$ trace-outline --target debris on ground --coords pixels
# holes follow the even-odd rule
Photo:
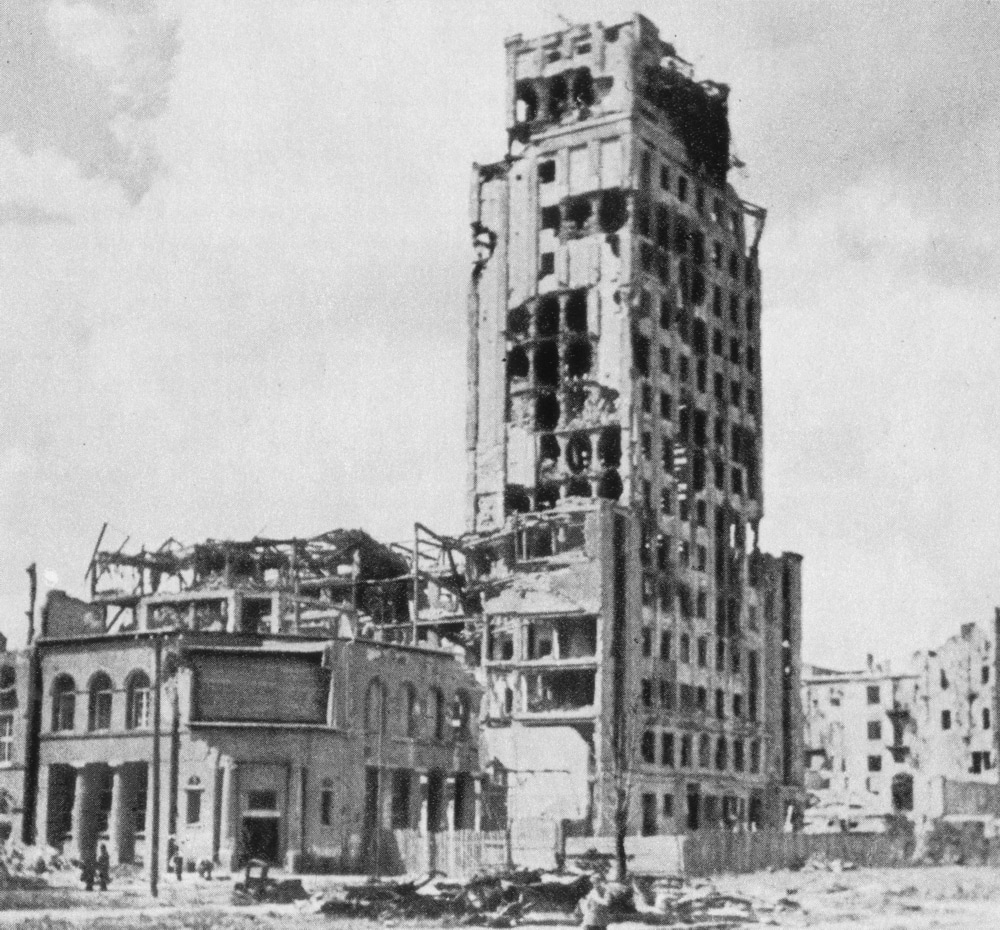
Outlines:
[[[362,884],[336,888],[315,894],[302,907],[313,913],[335,916],[362,917],[382,922],[413,919],[436,920],[447,919],[462,926],[515,927],[530,913],[534,921],[545,915],[576,916],[581,901],[589,892],[596,876],[585,872],[521,870],[473,877],[467,882],[454,882],[435,872],[413,879],[372,879]],[[657,925],[696,924],[722,928],[758,921],[758,913],[776,913],[800,908],[792,890],[770,900],[755,900],[721,892],[708,880],[686,880],[678,877],[653,879],[637,877],[627,883],[607,882],[611,920]]]
[[[15,875],[41,875],[51,872],[71,870],[75,867],[68,857],[64,857],[57,849],[47,846],[26,846],[13,843],[9,844],[0,844],[0,861],[8,873]]]
[[[264,903],[285,904],[293,903],[307,899],[310,895],[304,890],[301,880],[296,878],[280,880],[273,879],[268,877],[269,864],[260,860],[250,860],[246,867],[244,881],[237,883],[233,886],[231,897],[232,904],[242,906]]]
[[[855,870],[857,867],[855,863],[848,860],[843,860],[838,858],[828,859],[817,856],[812,856],[802,865],[803,870],[810,871],[827,871],[839,873],[839,872]]]

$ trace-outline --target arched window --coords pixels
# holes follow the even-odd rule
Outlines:
[[[54,680],[52,695],[52,731],[70,731],[74,729],[75,706],[75,683],[72,677],[65,675],[60,675]]]
[[[455,693],[452,702],[451,722],[453,734],[456,739],[463,739],[468,737],[470,733],[471,703],[469,696],[465,691],[460,690]]]
[[[366,691],[364,720],[366,732],[384,734],[386,729],[387,714],[385,685],[377,678],[373,678],[370,682]]]
[[[434,688],[431,692],[431,708],[433,720],[433,728],[434,738],[442,741],[445,737],[445,701],[444,696],[440,689]]]
[[[110,729],[111,723],[112,700],[113,688],[110,678],[102,671],[93,676],[89,689],[88,720],[88,729],[92,731]]]
[[[406,737],[416,737],[418,728],[417,723],[419,710],[416,689],[412,684],[407,682],[402,687],[400,693],[400,707],[403,717],[403,732]]]
[[[0,710],[12,710],[17,708],[16,677],[16,671],[13,665],[4,665],[0,667]]]
[[[129,677],[127,687],[126,729],[142,729],[150,726],[150,701],[151,695],[149,678],[144,671],[136,671]]]

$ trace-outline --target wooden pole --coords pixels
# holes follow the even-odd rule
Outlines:
[[[162,650],[162,639],[158,635],[154,640],[154,673],[153,712],[152,783],[152,814],[149,861],[150,891],[153,898],[158,897],[160,821],[160,740],[161,706]]]
[[[419,573],[419,525],[415,523],[414,528],[413,566],[412,581],[413,612],[412,619],[412,638],[411,645],[417,646],[418,624],[420,600]]]

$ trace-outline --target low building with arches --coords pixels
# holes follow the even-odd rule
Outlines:
[[[175,845],[190,869],[203,860],[233,868],[253,857],[300,869],[368,870],[399,865],[398,831],[425,835],[481,827],[482,801],[478,739],[481,690],[459,644],[436,634],[417,642],[394,641],[392,621],[404,617],[411,587],[404,559],[359,531],[336,531],[310,541],[217,544],[139,555],[135,566],[138,583],[102,590],[95,584],[88,602],[55,591],[46,599],[34,639],[21,653],[0,653],[0,829],[27,843],[46,843],[81,861],[106,844],[113,863],[166,864],[166,851]]]

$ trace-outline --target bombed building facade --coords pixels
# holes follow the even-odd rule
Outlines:
[[[803,778],[800,699],[801,557],[769,557],[757,549],[762,498],[761,285],[758,252],[766,211],[741,199],[727,179],[731,161],[726,86],[700,80],[644,16],[616,26],[580,25],[530,41],[516,35],[506,43],[509,154],[497,163],[475,166],[471,197],[475,260],[469,304],[467,544],[485,615],[485,752],[501,760],[510,776],[512,811],[567,821],[581,831],[612,832],[625,784],[630,832],[677,832],[705,827],[778,826],[801,808]]]
[[[253,857],[300,867],[355,869],[391,862],[394,829],[426,834],[481,827],[484,816],[477,738],[480,691],[459,647],[432,631],[403,643],[395,630],[413,627],[413,578],[406,558],[359,531],[337,531],[310,539],[204,543],[188,548],[171,541],[154,552],[97,551],[90,570],[92,589],[88,602],[50,592],[27,650],[0,655],[2,726],[17,728],[6,744],[0,779],[7,828],[25,842],[45,842],[83,860],[104,842],[114,863],[162,861],[172,839],[189,865],[205,860],[232,866]],[[448,594],[430,585],[437,615],[447,615]]]
[[[1000,746],[995,725],[998,706],[996,639],[1000,626],[997,618],[992,636],[981,626],[968,622],[937,648],[917,651],[904,669],[894,672],[870,658],[866,670],[846,672],[808,666],[803,681],[807,783],[811,801],[807,820],[818,829],[844,824],[854,830],[892,816],[903,816],[919,827],[940,817],[1000,822]]]

